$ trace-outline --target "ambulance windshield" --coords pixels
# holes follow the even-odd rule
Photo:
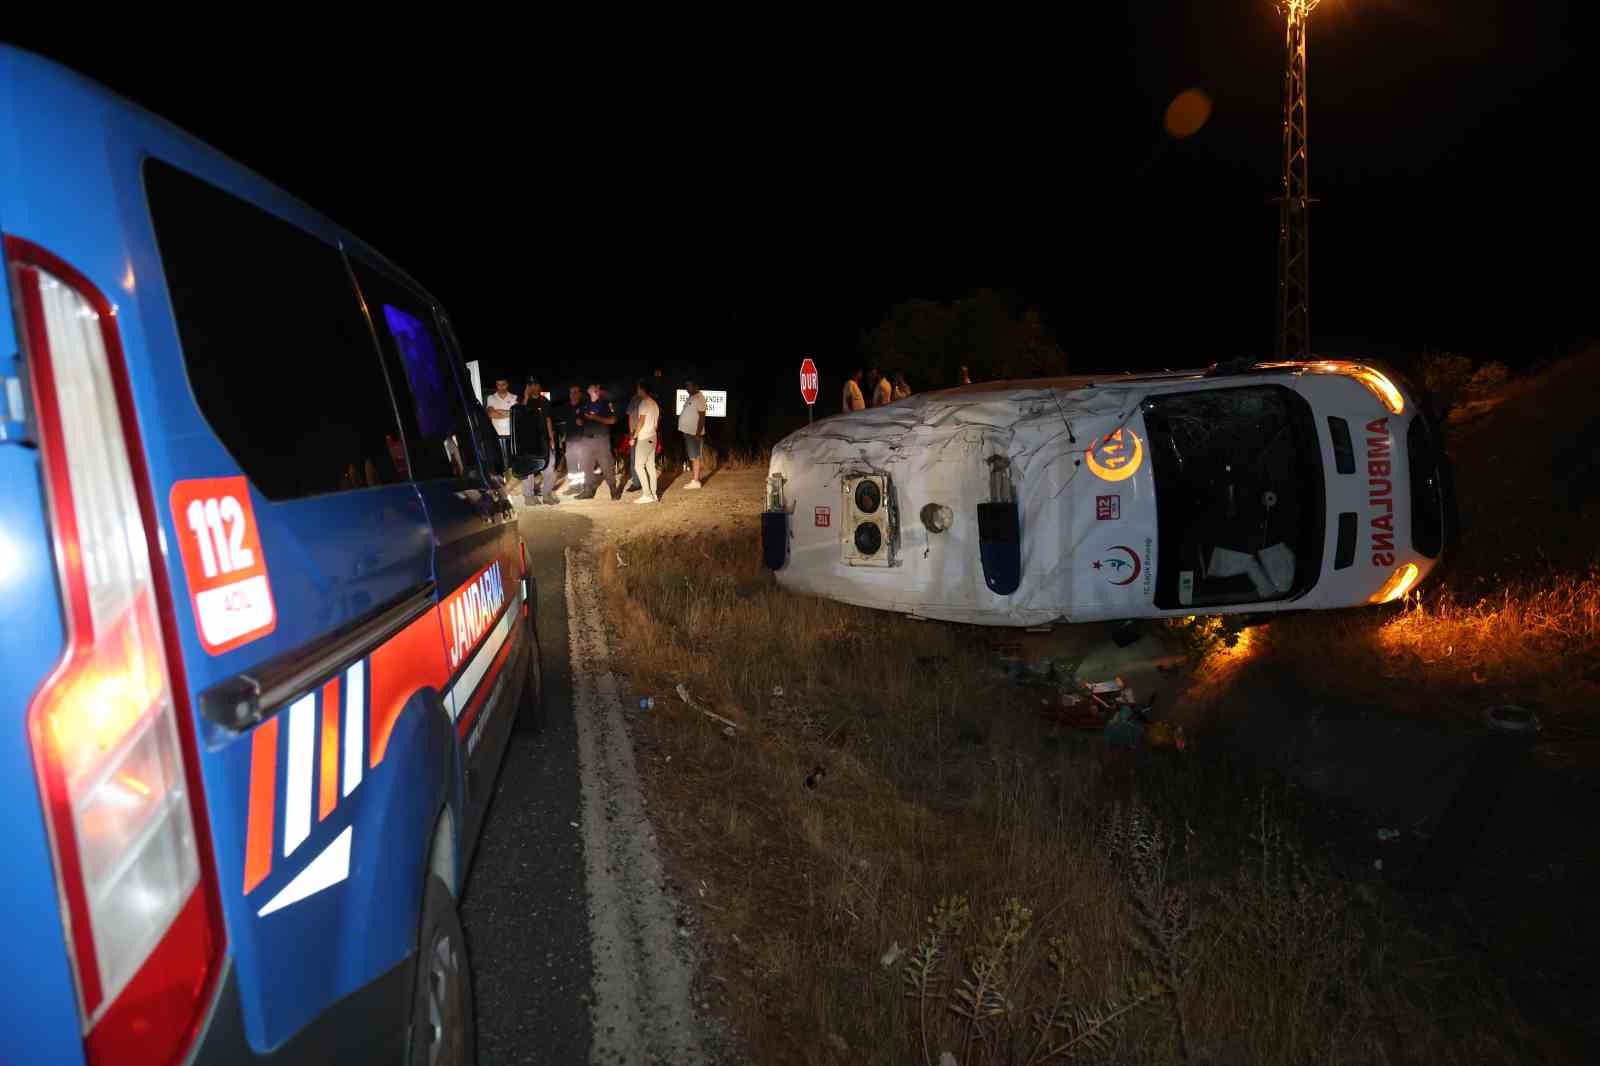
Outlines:
[[[1305,400],[1292,390],[1278,385],[1258,385],[1154,396],[1142,405],[1150,442],[1158,512],[1156,606],[1165,609],[1272,601],[1298,596],[1314,584],[1320,569],[1325,503],[1322,465],[1312,412]]]

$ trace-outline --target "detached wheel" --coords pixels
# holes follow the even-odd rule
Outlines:
[[[450,892],[436,874],[429,877],[425,896],[413,999],[410,1060],[411,1066],[472,1066],[476,1063],[475,1044],[475,1015],[470,972],[463,930]]]

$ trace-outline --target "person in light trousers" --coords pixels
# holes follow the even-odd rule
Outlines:
[[[656,450],[660,410],[656,400],[650,396],[646,380],[640,379],[636,384],[637,410],[632,451],[634,473],[642,489],[642,495],[634,503],[643,504],[659,502],[658,489],[658,470]]]

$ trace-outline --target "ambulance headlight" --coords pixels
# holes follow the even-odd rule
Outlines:
[[[1401,415],[1405,408],[1404,399],[1398,388],[1381,372],[1366,366],[1356,365],[1346,372],[1368,388],[1393,415]]]
[[[1407,563],[1395,569],[1390,577],[1380,589],[1369,599],[1369,603],[1376,604],[1388,603],[1402,598],[1414,587],[1420,574],[1419,567],[1413,563]]]
[[[1375,369],[1358,363],[1331,360],[1313,364],[1318,371],[1341,374],[1355,379],[1367,388],[1384,406],[1393,415],[1401,415],[1405,409],[1404,396],[1387,376]]]

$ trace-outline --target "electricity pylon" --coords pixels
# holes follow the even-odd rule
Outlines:
[[[1309,207],[1312,202],[1309,192],[1307,153],[1307,27],[1309,16],[1321,0],[1276,0],[1276,6],[1287,22],[1287,61],[1284,96],[1284,167],[1279,201],[1280,209],[1277,355],[1293,358],[1309,358],[1311,347],[1309,263]]]

